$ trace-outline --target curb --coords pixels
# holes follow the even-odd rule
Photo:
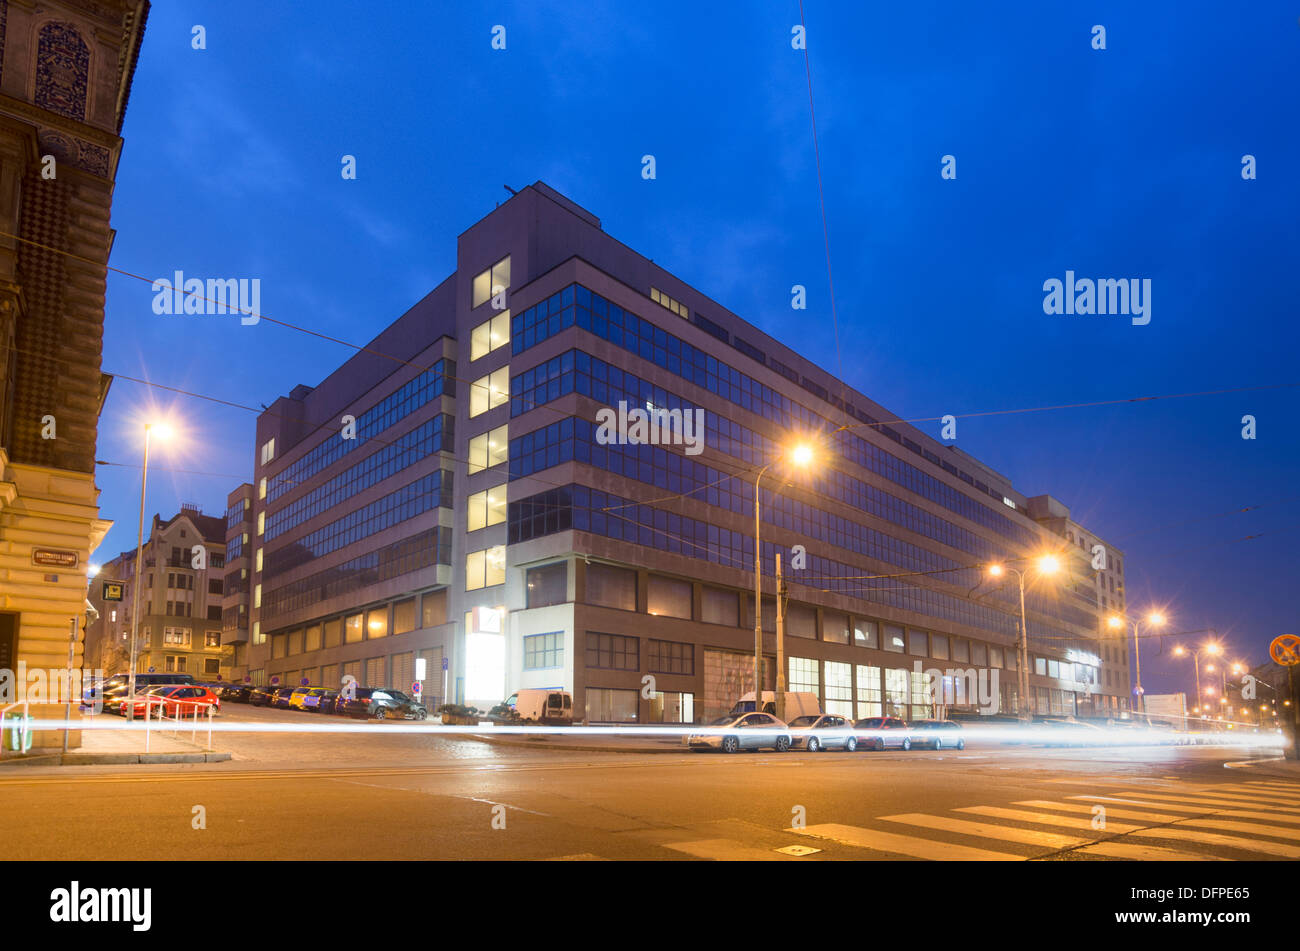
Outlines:
[[[191,753],[76,753],[43,755],[0,762],[0,768],[23,765],[28,766],[55,765],[72,766],[94,765],[179,764],[229,761],[233,755],[228,752],[195,752]]]
[[[661,746],[649,748],[614,748],[606,746],[596,746],[556,743],[538,740],[517,740],[500,736],[491,736],[475,734],[465,734],[470,738],[501,745],[536,750],[545,750],[608,753],[647,753],[651,754],[680,753],[687,751],[685,747],[665,748]]]

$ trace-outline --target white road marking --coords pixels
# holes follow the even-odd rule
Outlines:
[[[827,839],[858,848],[909,856],[915,858],[938,861],[964,860],[971,861],[1025,861],[1027,856],[986,850],[967,846],[853,826],[838,824],[819,824],[800,829],[788,829],[784,831],[808,836]]]

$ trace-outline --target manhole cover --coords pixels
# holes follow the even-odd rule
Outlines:
[[[822,850],[802,845],[792,845],[786,847],[774,849],[777,852],[794,856],[803,856],[813,854]]]

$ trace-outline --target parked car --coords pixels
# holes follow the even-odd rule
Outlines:
[[[909,725],[912,746],[923,746],[937,750],[947,747],[952,747],[962,751],[965,747],[965,740],[961,732],[962,728],[960,724],[950,720],[924,719],[911,721]]]
[[[270,706],[280,709],[289,709],[291,698],[294,692],[302,688],[290,685],[281,685],[270,698]]]
[[[810,752],[816,752],[826,749],[840,749],[850,753],[856,751],[858,742],[851,723],[841,716],[827,714],[798,716],[789,725],[792,741],[792,748],[803,748]]]
[[[319,703],[316,709],[320,712],[326,714],[332,714],[336,713],[336,705],[339,694],[337,690],[326,688],[322,688],[323,692],[320,697]]]
[[[280,688],[280,685],[262,685],[251,688],[248,702],[253,706],[270,706],[273,698]]]
[[[224,700],[228,702],[248,703],[253,688],[250,684],[240,683],[227,683],[221,691],[218,691],[218,695]]]
[[[726,732],[703,734],[687,734],[683,739],[684,745],[693,750],[716,749],[726,753],[734,753],[741,749],[755,749],[770,748],[780,753],[791,749],[792,735],[785,723],[767,713],[743,713],[739,715],[728,714],[713,721],[708,727]]]
[[[355,697],[346,700],[340,696],[336,701],[335,712],[341,715],[346,715],[361,719],[372,718],[386,719],[411,717],[422,720],[427,718],[428,714],[427,708],[400,691],[390,688],[357,688]]]
[[[116,708],[120,701],[126,698],[130,687],[130,674],[124,673],[112,676],[100,683],[89,688],[83,692],[83,704],[92,705],[98,700],[102,701],[104,709]],[[137,673],[135,679],[135,688],[138,695],[150,687],[160,685],[189,684],[195,682],[192,675],[183,673]]]
[[[300,687],[294,690],[289,701],[291,708],[307,711],[318,711],[320,702],[323,695],[328,692],[327,688],[315,686],[309,687]]]
[[[857,720],[854,726],[859,747],[880,751],[892,747],[910,751],[912,744],[907,722],[898,717],[870,717]]]
[[[209,688],[197,685],[171,685],[152,688],[149,693],[122,705],[132,719],[143,719],[147,715],[153,717],[193,716],[196,712],[201,716],[205,715],[210,707],[214,714],[220,712],[220,700]]]

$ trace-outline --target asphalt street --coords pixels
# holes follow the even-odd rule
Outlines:
[[[538,750],[488,741],[416,734],[224,734],[218,746],[235,754],[229,763],[162,766],[17,767],[0,771],[0,837],[9,858],[106,859],[698,859],[800,861],[843,859],[1105,860],[1110,859],[1300,859],[1300,783],[1259,752],[1204,747],[1066,748],[971,746],[968,750],[804,753],[662,753]],[[222,720],[320,722],[310,714],[234,708]]]

